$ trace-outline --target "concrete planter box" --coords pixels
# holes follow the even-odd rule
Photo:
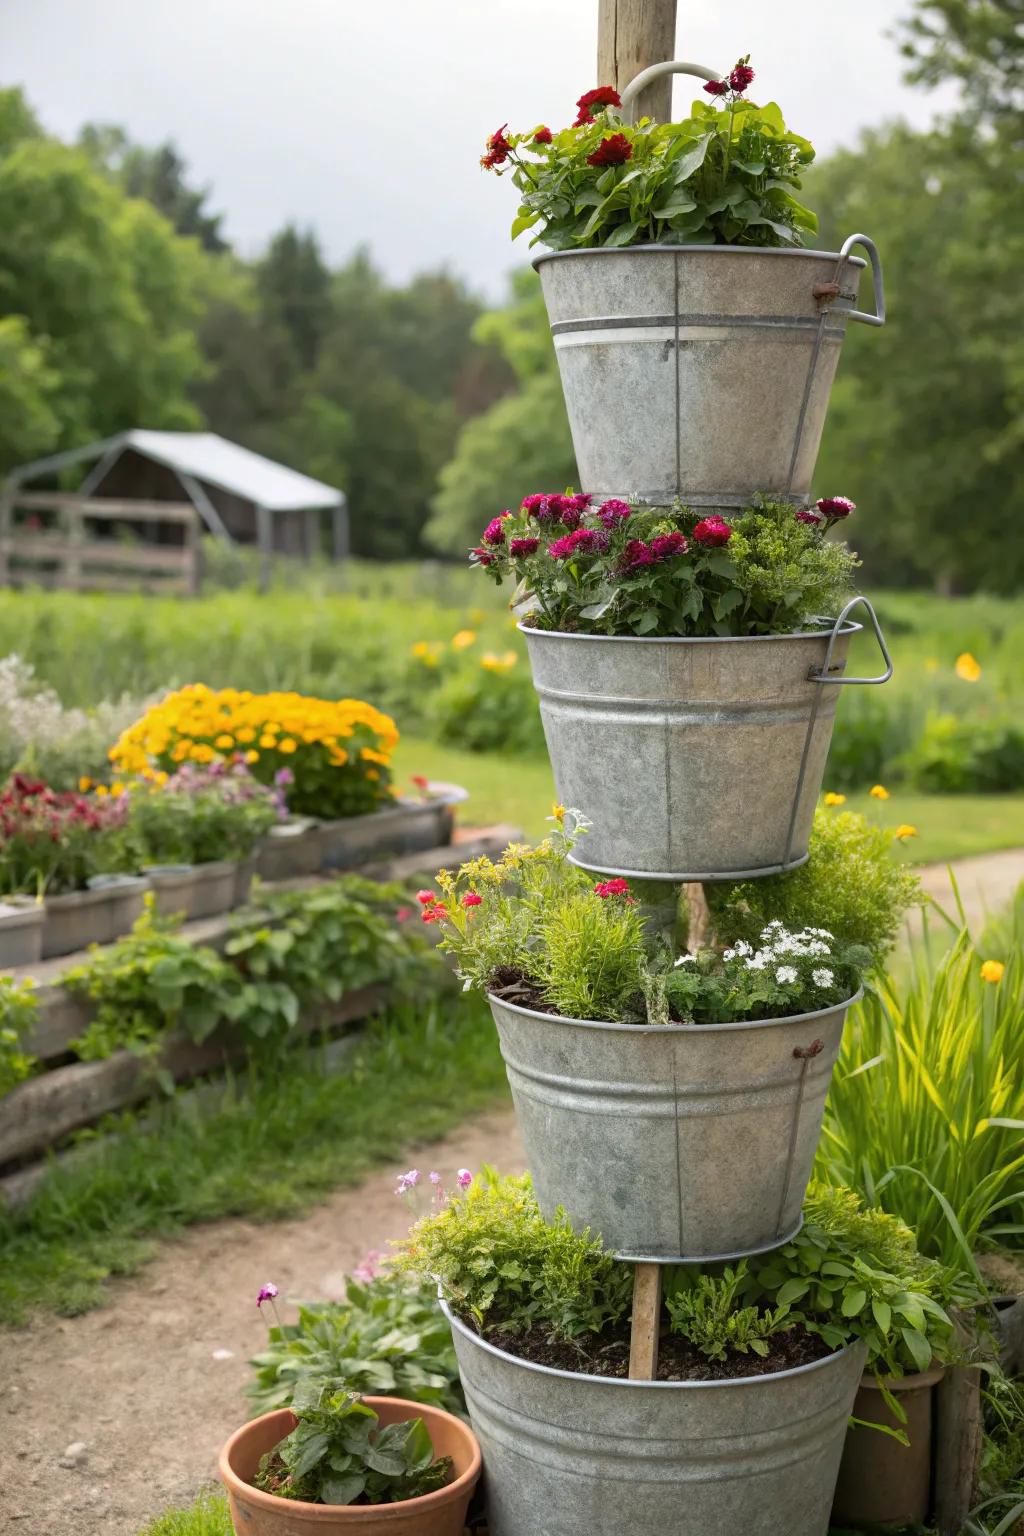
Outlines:
[[[45,898],[45,923],[42,942],[42,954],[44,959],[84,950],[92,943],[105,944],[127,933],[141,912],[148,884],[145,878],[125,875],[96,877],[85,890]]]
[[[0,972],[20,966],[36,964],[42,957],[43,935],[45,912],[42,905],[29,898],[9,897],[0,899]]]
[[[806,1366],[766,1376],[715,1382],[640,1382],[573,1374],[518,1360],[480,1339],[441,1303],[452,1328],[470,1418],[483,1451],[490,1536],[621,1536],[627,1532],[698,1536],[825,1536],[847,1425],[864,1366],[863,1344]]]
[[[183,914],[185,922],[210,917],[231,910],[235,903],[238,864],[234,861],[212,861],[197,865],[155,866],[146,871],[155,895],[157,911],[164,915]]]
[[[257,871],[262,840],[248,857],[235,863],[235,881],[232,907],[239,907],[247,905],[250,900],[253,881]]]
[[[876,251],[863,236],[855,236],[839,252],[714,246],[641,246],[546,253],[535,257],[556,351],[582,489],[600,498],[636,494],[655,504],[670,505],[678,496],[686,505],[726,510],[748,505],[757,492],[779,492],[807,500],[839,355],[850,318],[878,325],[885,319]],[[876,314],[857,311],[858,284],[866,262],[848,253],[854,243],[864,244],[875,266]]]
[[[399,799],[394,805],[363,816],[321,822],[321,832],[323,840],[322,867],[328,869],[354,868],[384,854],[402,855],[448,844],[454,835],[454,806],[468,796],[458,785],[430,784],[430,797],[423,800]]]
[[[323,851],[320,823],[310,818],[295,818],[272,827],[256,855],[256,872],[262,880],[277,881],[304,877],[317,873],[321,867]]]
[[[713,1261],[771,1249],[789,1240],[800,1229],[802,1205],[819,1138],[824,1105],[847,1013],[857,996],[835,1007],[780,1019],[713,1025],[624,1025],[564,1019],[489,997],[537,1200],[548,1219],[561,1204],[576,1228],[589,1227],[618,1257],[657,1262]]]

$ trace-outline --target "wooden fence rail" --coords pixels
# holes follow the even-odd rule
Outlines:
[[[150,590],[161,593],[197,594],[201,579],[201,528],[199,516],[192,504],[82,497],[61,493],[7,490],[0,493],[0,585],[42,585],[65,589]],[[147,542],[136,534],[138,524],[155,536],[161,525],[182,529],[179,543]],[[41,527],[17,521],[16,512],[57,514],[53,527]],[[108,536],[96,535],[96,523],[109,530]],[[117,537],[118,524],[131,538]]]

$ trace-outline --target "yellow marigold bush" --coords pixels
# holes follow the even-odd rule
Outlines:
[[[108,755],[118,774],[152,776],[190,761],[204,764],[241,755],[258,781],[272,785],[284,769],[293,777],[287,784],[287,804],[292,812],[330,819],[369,812],[390,799],[390,756],[400,737],[392,719],[358,699],[328,700],[288,692],[258,694],[230,688],[215,690],[203,684],[193,684],[166,695],[123,733]]]

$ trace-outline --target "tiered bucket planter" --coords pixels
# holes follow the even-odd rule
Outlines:
[[[617,1256],[641,1262],[697,1262],[739,1257],[785,1244],[800,1228],[802,1206],[819,1138],[824,1105],[849,1003],[796,1017],[733,1024],[648,1026],[571,1020],[490,998],[534,1189],[543,1214],[550,1219],[561,1204],[577,1230],[589,1226]]]
[[[444,1308],[453,1329],[461,1380],[484,1460],[490,1536],[622,1536],[622,1532],[671,1532],[673,1536],[740,1536],[824,1536],[849,1415],[864,1366],[863,1346],[845,1350],[803,1367],[757,1377],[709,1382],[659,1382],[611,1379],[564,1372],[512,1357],[482,1339]]]

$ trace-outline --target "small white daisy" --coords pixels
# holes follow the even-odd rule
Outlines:
[[[796,968],[791,966],[780,966],[775,973],[776,977],[776,981],[780,984],[789,984],[797,981],[798,977],[798,973]]]
[[[830,987],[834,984],[834,974],[832,970],[824,967],[814,968],[812,975],[812,979],[815,985],[823,988]]]

